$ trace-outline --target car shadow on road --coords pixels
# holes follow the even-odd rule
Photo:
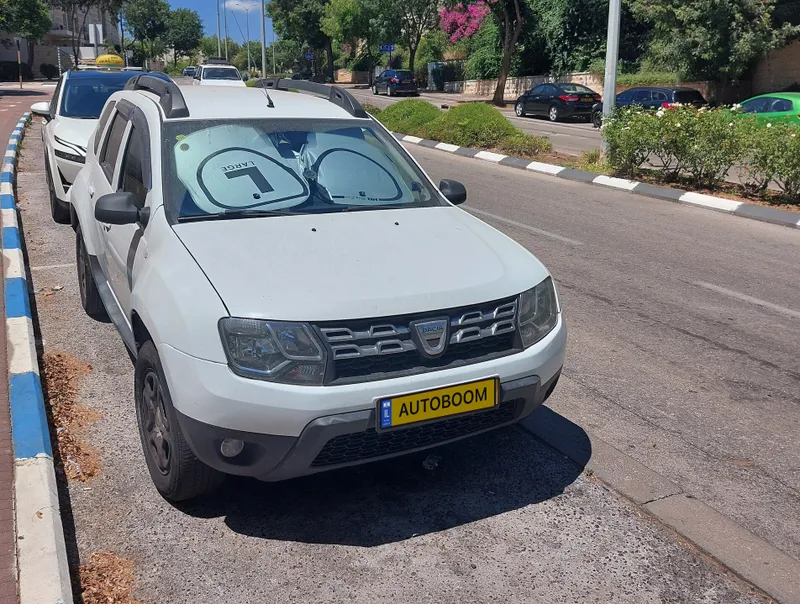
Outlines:
[[[41,91],[24,89],[20,90],[8,89],[0,89],[0,98],[5,97],[24,97],[47,96],[51,94],[51,93]]]
[[[428,452],[278,483],[262,483],[254,480],[231,477],[218,494],[201,502],[181,505],[182,511],[196,517],[224,517],[228,527],[238,533],[257,538],[321,544],[335,544],[368,547],[401,541],[416,536],[437,532],[508,512],[557,497],[580,476],[584,466],[573,462],[520,427],[512,427],[489,433]]]

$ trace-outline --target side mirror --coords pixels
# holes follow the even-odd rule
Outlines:
[[[95,206],[95,217],[99,222],[108,224],[121,225],[141,223],[146,224],[149,212],[146,208],[140,209],[137,204],[134,194],[130,192],[118,192],[105,195],[98,199]]]
[[[242,75],[242,80],[245,81],[245,82],[249,80],[250,78],[249,74],[246,73]]]
[[[36,115],[50,119],[50,103],[46,101],[41,101],[31,105],[31,111]]]
[[[461,183],[454,180],[444,179],[439,182],[439,188],[442,193],[452,204],[457,205],[464,203],[467,198],[467,192],[465,186]]]

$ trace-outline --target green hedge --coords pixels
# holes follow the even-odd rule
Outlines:
[[[635,176],[648,161],[657,166],[656,173],[665,182],[686,179],[695,187],[718,187],[734,169],[739,175],[746,193],[763,194],[773,181],[791,203],[800,203],[800,126],[786,123],[761,123],[753,116],[741,115],[733,108],[695,109],[688,105],[654,112],[635,107],[623,107],[602,125],[602,134],[609,147],[608,160],[613,169],[621,175]]]
[[[443,112],[426,101],[410,99],[395,103],[377,113],[376,117],[391,131],[467,147],[493,149],[517,156],[534,156],[552,149],[549,139],[524,133],[511,124],[500,111],[490,105],[482,103],[466,103]]]

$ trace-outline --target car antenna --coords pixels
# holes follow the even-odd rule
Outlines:
[[[274,108],[274,104],[269,94],[268,93],[266,88],[262,87],[261,88],[267,99],[269,109],[270,108]]]

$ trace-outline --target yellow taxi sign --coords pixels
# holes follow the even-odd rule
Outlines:
[[[124,66],[124,62],[122,58],[117,55],[109,54],[98,56],[96,60],[96,65],[101,66]]]

